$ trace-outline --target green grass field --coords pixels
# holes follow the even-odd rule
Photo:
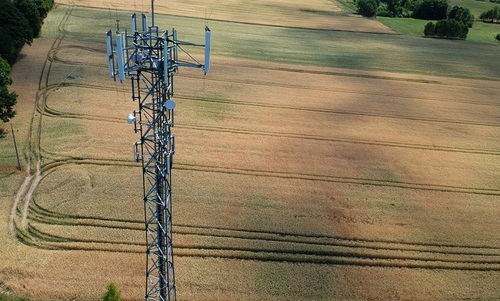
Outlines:
[[[476,20],[473,26],[469,31],[465,44],[470,43],[485,43],[497,46],[500,46],[500,41],[495,39],[496,34],[500,33],[500,25],[496,24],[484,23],[478,20]],[[399,18],[377,17],[378,20],[387,26],[400,33],[405,35],[409,35],[419,37],[423,37],[423,30],[425,26],[429,21],[409,18]]]
[[[482,13],[487,11],[491,9],[496,6],[500,6],[500,4],[493,3],[488,1],[488,0],[483,1],[471,0],[450,0],[448,1],[450,8],[454,6],[459,6],[467,8],[471,11],[477,21],[478,21],[481,14]]]
[[[481,42],[490,44],[500,46],[500,42],[494,38],[500,31],[500,24],[494,24],[484,23],[479,20],[479,17],[482,13],[491,9],[499,4],[492,3],[488,1],[464,0],[451,0],[448,1],[450,9],[454,6],[460,6],[470,9],[475,18],[474,27],[470,29],[466,40],[472,42]],[[407,35],[422,37],[423,35],[424,26],[430,21],[410,18],[397,18],[381,17],[379,16],[375,19],[399,33]],[[355,11],[355,7],[353,3],[349,1],[343,1],[342,3],[347,6],[353,11]]]

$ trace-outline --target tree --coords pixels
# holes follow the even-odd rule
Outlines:
[[[0,36],[12,45],[10,49],[4,50],[4,53],[0,53],[1,56],[8,60],[9,63],[13,64],[18,53],[24,45],[26,43],[30,45],[33,40],[33,32],[28,21],[12,2],[8,0],[0,0],[0,32],[4,33]],[[6,48],[4,44],[0,49]],[[2,40],[1,43],[2,45],[4,40]]]
[[[499,6],[495,6],[494,8],[486,12],[483,12],[480,16],[480,20],[484,22],[492,23],[494,22],[499,23],[500,19],[500,8]]]
[[[121,301],[121,298],[120,293],[114,283],[110,283],[107,287],[107,291],[102,295],[102,300],[105,301]]]
[[[378,4],[376,0],[358,0],[358,13],[366,17],[371,17],[375,16],[377,12]]]
[[[8,92],[7,86],[11,84],[12,80],[9,74],[10,72],[10,65],[5,60],[0,57],[0,118],[3,122],[7,122],[14,117],[16,113],[13,108],[17,101],[17,94],[13,92]]]
[[[36,4],[31,0],[15,0],[15,5],[17,9],[21,12],[28,21],[33,33],[33,37],[38,37],[40,33],[42,24],[42,19],[41,19],[39,10]]]
[[[468,32],[468,26],[462,22],[458,21],[454,19],[447,19],[445,20],[441,20],[435,23],[430,22],[425,26],[424,31],[424,35],[430,37],[435,37],[451,39],[466,39]]]
[[[39,14],[42,20],[47,16],[48,12],[52,8],[54,4],[54,0],[34,0],[32,1],[36,4],[37,8],[38,6]]]
[[[402,3],[401,0],[382,0],[380,1],[386,3],[387,7],[387,11],[389,12],[392,17],[397,17],[402,15],[403,11]]]
[[[423,0],[416,4],[413,13],[413,17],[418,19],[431,20],[444,20],[447,16],[448,6],[448,2],[445,0]]]
[[[474,16],[468,8],[461,7],[457,6],[454,6],[450,11],[448,15],[448,19],[454,19],[458,21],[462,22],[468,26],[470,28],[472,28],[474,20]]]
[[[7,122],[12,118],[14,117],[16,113],[13,109],[13,108],[17,101],[17,94],[14,92],[9,92],[6,86],[0,86],[0,118],[3,122]]]
[[[9,62],[14,62],[16,59],[17,55],[17,51],[14,45],[14,42],[10,35],[2,30],[1,31],[2,26],[0,24],[0,57],[2,57]]]
[[[430,37],[435,36],[435,24],[432,22],[428,22],[425,27],[424,30],[424,35]]]
[[[0,59],[0,71],[2,71],[6,73],[8,75],[9,75],[11,71],[11,67],[6,60],[4,60],[1,56]]]

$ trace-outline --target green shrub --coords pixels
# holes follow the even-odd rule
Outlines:
[[[107,287],[107,291],[103,294],[102,299],[104,301],[121,301],[121,298],[120,293],[114,283],[110,283]]]
[[[500,33],[498,33],[495,38],[500,41]]]
[[[480,15],[480,20],[484,22],[492,23],[494,22],[498,23],[500,20],[500,8],[499,6],[495,6],[494,8],[488,11],[484,12]]]
[[[424,29],[424,35],[430,37],[435,37],[451,39],[466,39],[468,32],[468,26],[462,22],[458,21],[454,19],[447,19],[445,20],[441,20],[435,23],[435,24],[431,22],[427,23]]]
[[[428,22],[430,23],[427,23],[424,29],[424,35],[427,36],[431,37],[435,35],[435,26],[433,22]]]

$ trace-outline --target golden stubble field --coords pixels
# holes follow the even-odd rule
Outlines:
[[[176,126],[177,146],[173,177],[174,244],[177,294],[179,300],[439,300],[494,299],[499,297],[500,242],[499,225],[500,169],[498,81],[479,80],[280,64],[215,56],[211,73],[204,79],[198,70],[182,70],[176,77]],[[2,239],[0,269],[0,290],[40,300],[97,300],[109,282],[116,282],[125,300],[142,300],[145,262],[140,167],[132,161],[132,143],[139,139],[125,118],[137,105],[130,100],[130,86],[108,80],[103,43],[84,42],[66,38],[65,33],[71,31],[72,7],[58,6],[67,13],[57,26],[58,39],[37,39],[31,48],[25,48],[12,73],[20,97],[15,121],[24,159],[25,172],[3,176],[1,197]],[[318,10],[332,2],[311,1],[311,7]],[[297,5],[284,0],[275,3],[291,9]],[[117,9],[127,9],[123,3],[115,2]],[[279,9],[271,14],[282,16]]]

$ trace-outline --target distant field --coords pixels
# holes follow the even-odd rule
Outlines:
[[[214,33],[213,50],[215,55],[228,56],[247,59],[272,61],[293,64],[358,69],[468,77],[491,78],[500,78],[500,69],[491,67],[491,58],[497,54],[498,47],[494,45],[478,45],[461,41],[449,41],[434,39],[427,39],[407,36],[306,29],[232,23],[228,22],[210,21],[208,24]],[[115,19],[119,19],[121,24],[128,24],[130,13],[113,13],[103,10],[90,10],[83,8],[75,8],[65,28],[65,37],[92,42],[103,43],[103,34],[107,29],[116,27]],[[156,21],[164,28],[176,27],[184,39],[202,40],[205,21],[197,19],[167,16]],[[53,12],[51,19],[46,21],[56,24],[65,14],[60,10]],[[53,37],[58,33],[48,25],[49,29],[43,32],[49,37]],[[92,18],[94,22],[88,25],[87,18]],[[456,59],[461,59],[461,64],[454,64]],[[360,20],[356,16],[354,20]]]
[[[402,34],[415,36],[419,37],[423,37],[423,31],[426,24],[431,21],[408,18],[399,18],[377,17],[378,20],[395,31]],[[500,46],[500,42],[494,38],[500,31],[500,26],[497,24],[484,23],[478,20],[476,20],[473,26],[469,31],[466,41],[461,42],[466,44],[470,42],[475,43],[479,42],[491,44],[496,46]],[[478,18],[479,15],[475,16]]]
[[[449,3],[450,7],[456,6],[460,6],[465,7],[471,10],[471,11],[475,17],[475,19],[479,20],[479,16],[484,12],[488,11],[496,6],[500,6],[500,4],[496,3],[493,3],[488,0],[483,1],[471,0],[450,0]]]
[[[342,11],[342,7],[334,1],[315,0],[304,2],[289,0],[272,1],[266,0],[247,1],[243,0],[223,0],[211,2],[174,0],[163,3],[159,1],[155,2],[156,13],[192,17],[208,22],[220,20],[235,23],[258,24],[285,27],[340,30],[378,32],[391,33],[392,31],[380,23],[366,18],[361,18],[352,23],[352,17],[346,16]],[[143,12],[150,12],[149,3],[141,3],[122,0],[115,0],[106,2],[77,0],[73,1],[62,0],[58,2],[62,4],[102,8],[109,10],[111,14],[119,10]]]
[[[500,211],[499,128],[500,64],[497,46],[469,41],[447,41],[394,34],[384,26],[357,23],[361,18],[342,16],[338,30],[328,30],[312,20],[336,18],[338,5],[329,1],[311,1],[310,10],[292,0],[272,1],[227,1],[227,12],[213,10],[220,20],[205,20],[199,10],[205,2],[189,1],[182,12],[190,17],[157,15],[157,24],[164,28],[176,27],[183,40],[202,41],[204,25],[208,23],[214,35],[212,71],[205,78],[199,70],[181,69],[176,76],[176,150],[173,173],[173,216],[176,283],[178,300],[486,300],[500,297]],[[138,107],[131,100],[129,83],[115,82],[107,76],[103,33],[119,21],[122,28],[128,25],[128,14],[140,5],[116,0],[113,5],[95,2],[87,5],[109,5],[110,10],[58,5],[44,23],[43,37],[24,50],[13,71],[14,89],[19,91],[18,117],[12,121],[17,130],[24,172],[16,172],[11,136],[0,140],[0,165],[0,257],[0,291],[39,300],[98,300],[109,281],[117,284],[125,300],[143,300],[145,259],[141,167],[132,161],[132,143],[139,139],[125,117]],[[230,16],[242,5],[241,22],[232,22]],[[299,28],[286,23],[290,15],[303,21]],[[349,24],[364,31],[344,31]]]

